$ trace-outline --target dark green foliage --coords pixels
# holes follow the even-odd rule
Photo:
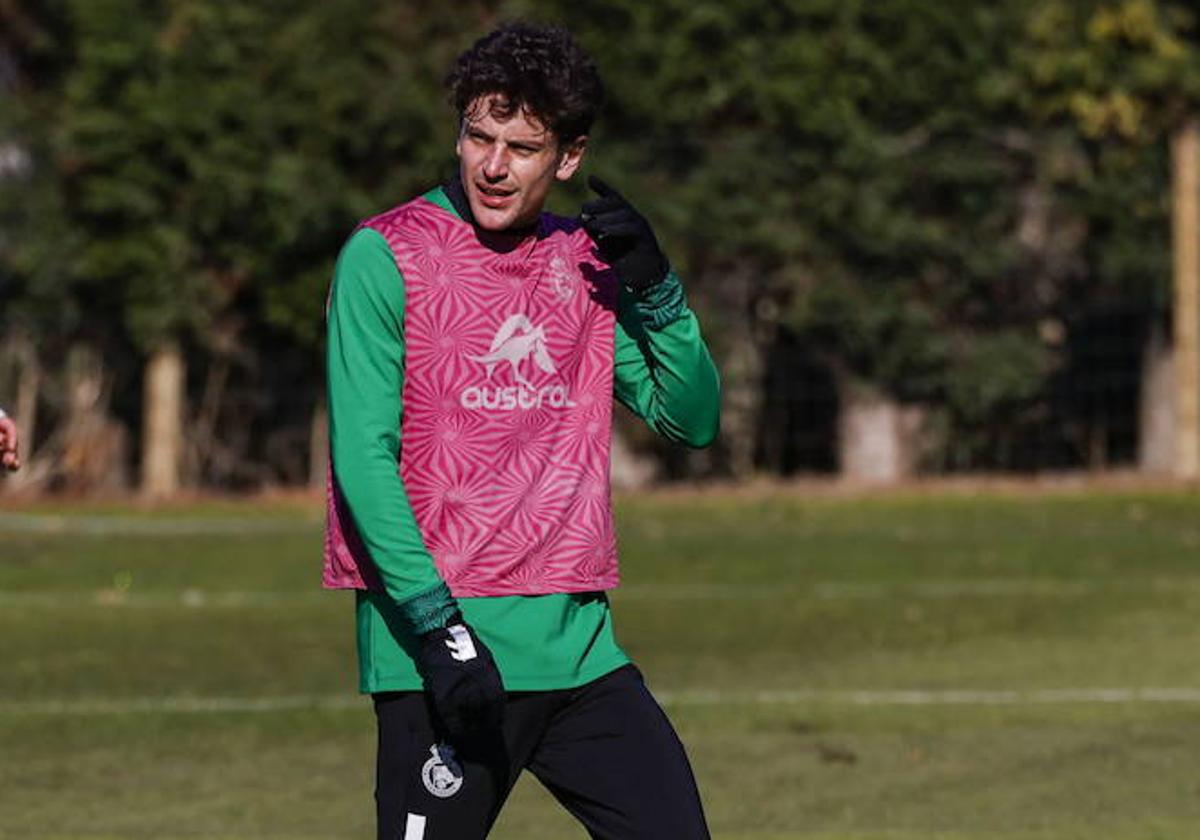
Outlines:
[[[1055,373],[1071,363],[1061,340],[1065,326],[1115,309],[1160,312],[1170,277],[1164,139],[1172,121],[1193,102],[1196,53],[1185,39],[1194,21],[1179,7],[1135,0],[1063,4],[886,2],[605,3],[603,9],[551,1],[522,4],[530,14],[565,21],[604,55],[614,104],[596,135],[597,165],[644,195],[673,255],[683,254],[692,289],[714,306],[719,346],[734,302],[748,299],[756,317],[772,313],[843,379],[878,385],[899,399],[925,404],[942,418],[945,464],[1004,466],[1003,438],[1015,425],[1036,436]],[[733,283],[748,287],[741,297],[727,292]]]
[[[1169,273],[1166,135],[1200,95],[1195,13],[1186,4],[1137,0],[978,3],[913,0],[744,0],[740,2],[516,0],[423,8],[413,3],[179,0],[78,0],[0,5],[0,46],[14,70],[0,119],[0,143],[13,142],[33,164],[0,180],[0,325],[28,331],[48,356],[77,338],[123,353],[182,338],[202,371],[219,358],[242,368],[245,392],[270,410],[254,422],[274,426],[319,392],[323,302],[337,248],[358,220],[426,188],[450,172],[455,125],[440,83],[455,54],[500,19],[522,16],[568,25],[598,58],[610,99],[592,137],[587,169],[610,180],[652,219],[665,250],[683,273],[720,359],[749,340],[799,347],[842,384],[866,383],[932,410],[947,442],[935,463],[1004,466],[998,447],[1015,426],[1036,435],[1061,374],[1074,364],[1064,332],[1120,310],[1146,320],[1163,313]],[[554,209],[576,213],[585,189],[575,182],[554,199]],[[286,358],[287,377],[270,380],[271,358]]]
[[[359,218],[437,179],[451,153],[453,131],[441,99],[439,68],[461,45],[444,17],[357,0],[325,3],[186,2],[166,3],[110,0],[70,4],[65,13],[76,54],[38,116],[53,121],[52,143],[38,162],[49,183],[36,193],[56,195],[59,210],[82,235],[81,247],[72,248],[72,273],[95,287],[94,294],[120,308],[123,326],[144,346],[189,332],[203,338],[214,315],[236,307],[241,318],[278,324],[310,344],[319,334],[323,293],[338,245]],[[55,212],[31,212],[26,236],[57,242],[58,234],[39,225]],[[28,143],[38,135],[16,127],[16,138]]]
[[[727,283],[749,283],[748,299],[777,301],[786,325],[810,341],[841,374],[880,385],[901,398],[943,403],[963,418],[988,411],[952,384],[969,375],[972,344],[1022,334],[1031,341],[1011,363],[1014,391],[996,395],[1006,401],[1027,397],[1051,366],[1048,351],[1035,340],[1037,316],[1050,304],[1032,295],[1027,256],[1015,238],[1019,192],[1035,171],[1034,149],[1011,144],[1006,135],[1020,120],[1016,95],[1019,85],[1009,48],[1022,24],[1020,3],[997,10],[978,4],[808,2],[605,4],[603,12],[564,4],[532,4],[531,10],[562,19],[608,52],[604,70],[614,96],[611,112],[597,133],[598,166],[626,168],[625,180],[637,177],[665,227],[664,237],[684,259],[701,294],[720,303]],[[621,31],[619,45],[604,33]]]

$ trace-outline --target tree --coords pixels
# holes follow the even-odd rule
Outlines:
[[[63,105],[62,83],[75,57],[66,2],[6,3],[0,6],[0,62],[4,107],[0,109],[0,288],[0,355],[13,363],[17,418],[31,457],[19,480],[22,484],[63,486],[69,489],[88,489],[96,476],[120,476],[120,465],[71,456],[89,449],[119,454],[121,431],[108,415],[110,388],[102,367],[69,362],[103,357],[117,345],[109,316],[96,302],[88,280],[77,273],[75,258],[82,238],[69,217],[67,197],[58,189],[56,162],[61,136],[55,131]],[[57,431],[44,435],[40,431],[57,423]],[[52,422],[41,422],[44,412]]]
[[[67,429],[102,428],[68,418],[85,410],[141,433],[143,467],[158,461],[187,481],[246,487],[320,474],[322,306],[337,249],[358,220],[424,189],[452,170],[454,125],[440,82],[454,55],[504,16],[566,22],[599,60],[611,99],[591,139],[590,167],[619,185],[650,217],[681,273],[721,364],[725,386],[724,435],[715,457],[657,449],[674,474],[830,468],[890,478],[916,465],[954,469],[1104,463],[1114,455],[1117,395],[1088,396],[1099,365],[1088,361],[1104,324],[1139,341],[1165,306],[1167,136],[1192,109],[1197,89],[1192,14],[1184,4],[1141,0],[988,4],[817,0],[576,4],[555,0],[486,0],[449,8],[339,0],[324,3],[196,0],[0,3],[0,77],[13,81],[0,116],[0,149],[16,147],[27,165],[0,179],[0,277],[8,358],[16,356],[21,331],[41,362],[41,406],[58,453]],[[575,213],[585,190],[574,183],[554,209]]]
[[[1147,468],[1158,469],[1180,465],[1179,456],[1190,450],[1194,457],[1200,437],[1195,426],[1198,384],[1195,369],[1179,368],[1181,388],[1171,388],[1171,363],[1195,359],[1200,349],[1195,347],[1174,360],[1164,336],[1164,315],[1170,299],[1166,281],[1170,275],[1168,237],[1168,146],[1178,149],[1200,101],[1200,53],[1197,49],[1197,17],[1190,4],[1152,0],[1108,0],[1086,3],[1054,2],[1041,4],[1031,16],[1023,63],[1036,96],[1035,113],[1045,121],[1068,118],[1084,137],[1089,163],[1077,185],[1083,207],[1097,234],[1089,239],[1089,296],[1119,306],[1140,307],[1147,322],[1143,367],[1141,461]],[[1175,416],[1187,404],[1192,405],[1193,425],[1182,446],[1164,438],[1174,437]],[[1176,339],[1195,331],[1198,314],[1176,304]],[[1196,241],[1200,231],[1180,229],[1177,203],[1175,245],[1177,255],[1184,240]],[[1177,180],[1183,162],[1177,153],[1171,163]]]
[[[567,20],[600,54],[614,98],[595,145],[663,222],[664,236],[689,272],[689,288],[707,309],[723,362],[727,396],[724,439],[735,475],[754,469],[765,359],[783,332],[820,359],[835,379],[843,414],[859,406],[896,421],[905,412],[889,408],[896,400],[925,405],[944,416],[942,426],[992,436],[1028,403],[1053,368],[1055,349],[1038,338],[1037,324],[1056,299],[1052,281],[1046,294],[1024,294],[1031,268],[1047,276],[1053,267],[1019,239],[1025,204],[1052,163],[1021,131],[1020,93],[1011,44],[1018,42],[1026,5],[794,1],[779,3],[610,3],[600,8],[533,3],[528,8]],[[943,447],[939,459],[952,462],[955,453]]]

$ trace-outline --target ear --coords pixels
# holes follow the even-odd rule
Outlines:
[[[567,181],[573,176],[580,166],[586,150],[587,136],[581,136],[560,150],[560,157],[555,174],[556,180]]]

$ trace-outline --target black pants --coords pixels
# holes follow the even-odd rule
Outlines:
[[[529,769],[586,828],[592,838],[675,840],[703,840],[709,836],[694,778],[682,745],[665,715],[651,695],[636,668],[630,665],[575,690],[509,693],[503,729],[488,740],[446,747],[435,734],[422,692],[381,693],[374,695],[379,735],[376,796],[379,840],[472,840],[485,837],[522,769]]]

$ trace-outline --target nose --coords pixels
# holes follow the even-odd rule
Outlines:
[[[500,181],[507,175],[508,157],[502,145],[496,143],[488,152],[483,164],[483,174],[489,181]]]

